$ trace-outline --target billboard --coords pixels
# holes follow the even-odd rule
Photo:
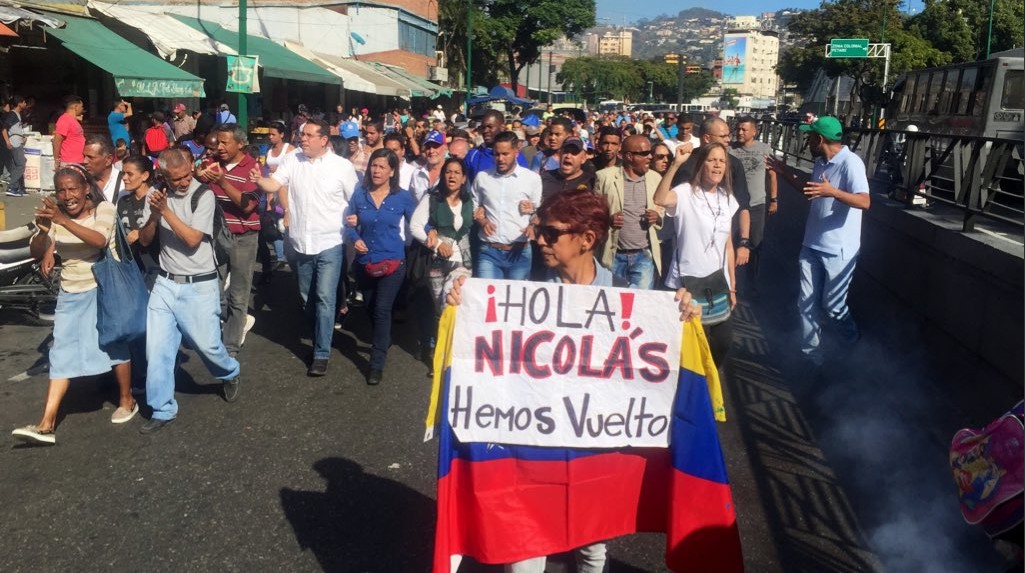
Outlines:
[[[741,84],[745,83],[746,71],[746,57],[747,37],[743,34],[728,34],[724,36],[724,53],[723,57],[722,84]]]

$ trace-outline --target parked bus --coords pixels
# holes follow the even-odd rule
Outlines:
[[[925,133],[941,135],[969,135],[1023,140],[1025,105],[1025,72],[1022,67],[1025,50],[1020,48],[994,54],[986,60],[907,72],[894,86],[886,121],[888,129],[905,130],[911,127]]]

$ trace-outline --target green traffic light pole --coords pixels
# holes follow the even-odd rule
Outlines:
[[[987,49],[986,54],[986,58],[989,59],[991,53],[992,37],[993,17],[995,5],[995,0],[991,0],[990,3],[988,30]]]
[[[247,0],[239,0],[239,56],[247,55]],[[238,125],[242,126],[248,136],[248,99],[246,93],[238,93],[237,106],[237,115]]]
[[[465,105],[465,115],[469,118],[469,100],[471,96],[472,82],[471,78],[472,72],[472,29],[473,23],[472,0],[467,0],[467,51],[466,66],[467,70],[466,77],[466,95],[464,103]]]

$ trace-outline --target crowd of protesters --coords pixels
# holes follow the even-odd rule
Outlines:
[[[248,308],[258,261],[261,285],[286,266],[293,272],[312,336],[307,375],[327,376],[334,333],[355,303],[365,305],[371,325],[372,345],[367,385],[384,383],[395,310],[401,307],[416,317],[420,359],[432,375],[434,336],[443,306],[460,303],[460,288],[467,277],[674,290],[681,320],[700,316],[716,363],[722,365],[732,345],[732,313],[741,295],[757,295],[759,254],[770,217],[778,212],[779,177],[813,201],[800,256],[801,351],[813,362],[822,363],[822,313],[835,322],[845,344],[860,337],[845,301],[860,245],[860,216],[870,205],[864,166],[842,143],[843,131],[837,119],[826,116],[801,126],[816,161],[810,178],[783,164],[757,136],[757,121],[740,116],[732,127],[717,117],[694,118],[675,114],[587,113],[582,120],[548,110],[523,116],[490,109],[474,122],[437,107],[416,117],[407,107],[373,115],[367,108],[321,114],[299,105],[293,117],[268,123],[268,146],[257,148],[226,105],[193,115],[180,103],[169,113],[150,113],[143,132],[127,128],[135,115],[129,101],[113,102],[106,135],[86,135],[81,125],[82,99],[68,96],[53,135],[54,196],[43,195],[30,248],[45,274],[62,265],[50,360],[50,381],[40,422],[13,430],[14,438],[30,443],[55,444],[59,407],[72,379],[113,371],[120,396],[111,423],[129,423],[141,410],[135,396],[145,399],[152,416],[139,427],[144,435],[162,430],[179,416],[175,385],[179,345],[197,352],[230,404],[241,396],[245,335],[256,323]],[[101,344],[96,281],[91,269],[110,247],[120,259],[130,256],[144,276],[148,297],[145,336],[123,343]],[[7,194],[21,197],[28,99],[15,96],[0,120],[7,168],[14,178]],[[576,550],[580,570],[602,571],[606,546],[597,542]],[[543,571],[545,557],[507,565],[510,572]]]
[[[57,408],[70,379],[114,368],[122,394],[112,422],[127,422],[139,411],[128,386],[142,387],[153,414],[141,431],[154,432],[175,420],[174,359],[178,340],[199,352],[230,403],[240,395],[240,353],[255,320],[248,310],[254,275],[265,285],[277,269],[292,269],[314,341],[306,372],[311,376],[327,375],[334,332],[354,304],[365,304],[372,326],[372,350],[367,384],[384,382],[394,310],[404,308],[415,315],[421,358],[430,372],[437,319],[456,280],[466,276],[544,281],[565,272],[566,244],[580,240],[601,269],[563,279],[584,284],[600,279],[635,289],[685,289],[685,299],[699,306],[715,361],[721,365],[732,343],[731,315],[740,289],[746,297],[757,294],[759,253],[769,218],[778,211],[779,176],[815,200],[802,252],[801,313],[804,353],[820,363],[821,312],[838,322],[847,341],[859,336],[844,300],[859,245],[860,212],[869,206],[863,166],[841,143],[842,130],[835,118],[825,117],[804,125],[813,154],[820,159],[810,179],[781,163],[757,136],[757,121],[740,116],[732,127],[719,118],[620,112],[559,115],[551,109],[522,116],[491,109],[473,122],[438,107],[416,116],[407,108],[373,114],[366,108],[322,114],[299,105],[293,117],[268,123],[268,145],[257,149],[225,104],[195,115],[177,103],[169,116],[153,112],[139,142],[126,127],[134,115],[130,102],[115,101],[108,118],[109,135],[85,135],[79,122],[83,100],[69,95],[54,132],[55,200],[47,197],[37,211],[33,253],[49,270],[58,256],[64,269],[51,358],[51,384],[41,422],[15,431],[17,438],[53,444]],[[147,320],[149,339],[117,348],[99,348],[95,339],[95,283],[88,272],[120,225],[151,292]],[[607,215],[603,229],[567,220],[565,198],[587,196],[599,198]],[[8,158],[22,133],[27,99],[15,97],[2,122]],[[544,221],[545,208],[560,212],[561,227]],[[71,358],[72,348],[87,348],[92,355]]]

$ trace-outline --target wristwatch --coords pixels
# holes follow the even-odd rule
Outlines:
[[[750,249],[751,248],[751,244],[749,239],[747,238],[741,238],[738,243],[738,248],[746,248]]]
[[[772,203],[776,203],[777,201],[777,197],[770,197],[769,201]]]

